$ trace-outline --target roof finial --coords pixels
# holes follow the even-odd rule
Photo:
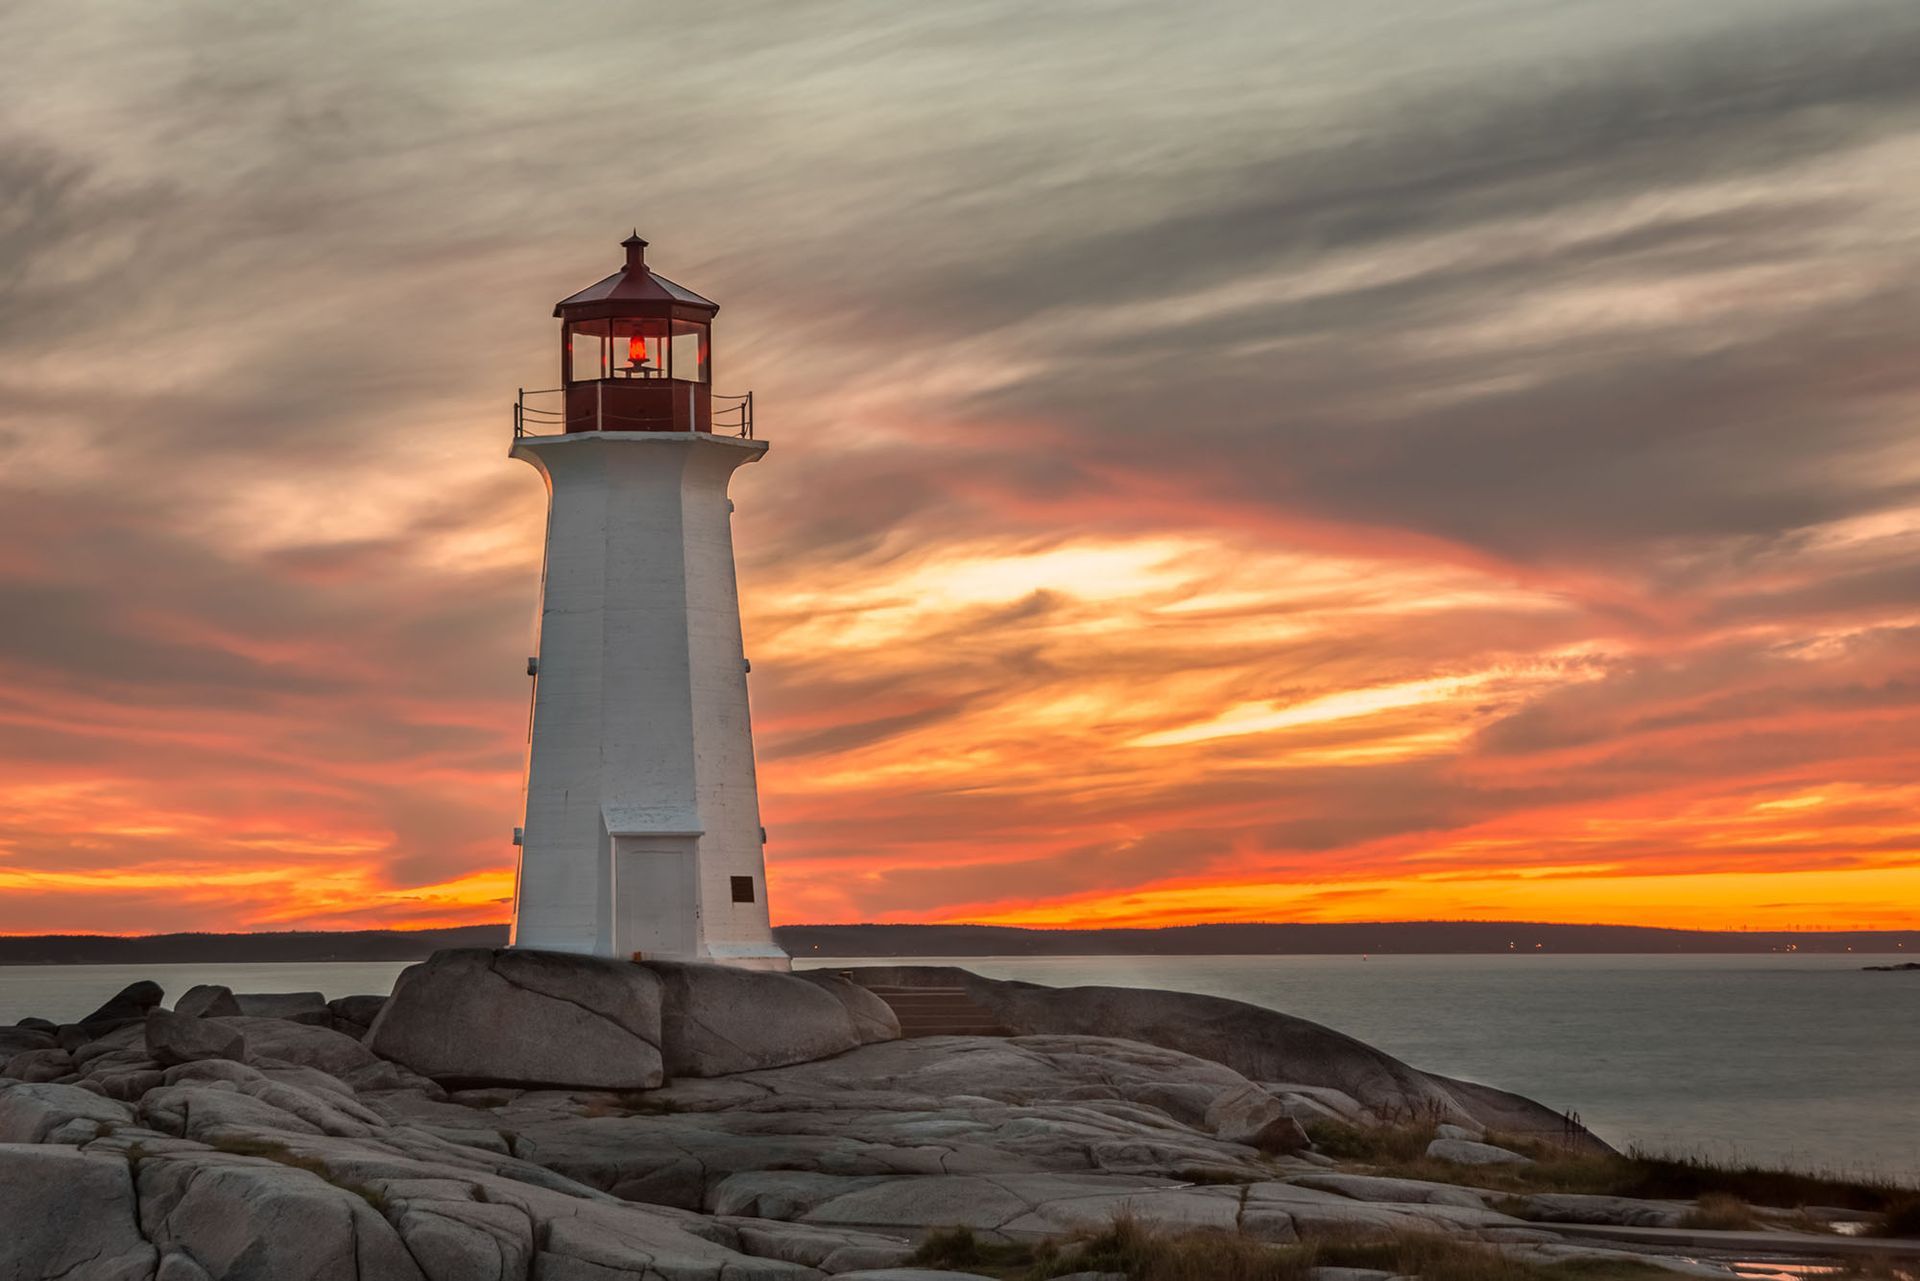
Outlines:
[[[640,237],[636,227],[630,237],[621,242],[626,251],[626,267],[628,271],[647,270],[643,254],[649,242]]]

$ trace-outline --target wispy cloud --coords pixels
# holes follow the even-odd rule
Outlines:
[[[551,385],[551,301],[604,271],[616,238],[638,220],[667,271],[719,299],[722,390],[754,386],[773,454],[737,481],[739,539],[776,913],[786,919],[1169,920],[1529,914],[1687,923],[1912,923],[1920,844],[1911,780],[1920,761],[1920,480],[1912,291],[1920,281],[1920,12],[1904,0],[1500,0],[945,7],[761,4],[667,14],[593,0],[556,10],[507,3],[202,11],[119,3],[80,19],[51,5],[8,10],[0,34],[15,49],[0,148],[0,929],[141,929],[498,919],[509,883],[543,495],[503,451],[512,388]]]

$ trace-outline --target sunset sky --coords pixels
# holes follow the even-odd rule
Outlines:
[[[544,490],[507,452],[514,389],[555,385],[553,302],[612,271],[635,224],[662,273],[717,300],[716,390],[753,390],[769,457],[736,478],[737,536],[775,923],[880,920],[1054,925],[1461,917],[1726,926],[1920,927],[1920,6],[1909,0],[1329,0],[1147,3],[119,3],[0,8],[8,81],[0,113],[0,933],[396,927],[504,920],[518,814]]]

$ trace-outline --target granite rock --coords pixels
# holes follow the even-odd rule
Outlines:
[[[0,1217],[6,1231],[0,1234],[0,1275],[9,1278],[60,1278],[64,1281],[146,1281],[154,1275],[158,1254],[138,1228],[134,1184],[125,1159],[86,1154],[73,1147],[0,1144]]]
[[[1479,1166],[1494,1165],[1523,1165],[1532,1164],[1531,1160],[1523,1155],[1491,1144],[1454,1138],[1436,1138],[1427,1146],[1426,1155],[1435,1159],[1461,1165]]]
[[[371,1027],[366,1044],[376,1053],[437,1081],[467,1084],[495,1083],[631,1090],[658,1086],[662,1080],[660,979],[651,970],[631,963],[577,955],[513,950],[466,949],[445,951],[405,971]]]
[[[1053,988],[1029,983],[987,979],[953,966],[872,966],[851,971],[859,981],[912,986],[960,986],[1001,1024],[1020,1034],[1105,1035],[1177,1050],[1231,1068],[1253,1081],[1280,1082],[1335,1091],[1366,1108],[1365,1122],[1409,1116],[1434,1116],[1443,1122],[1513,1133],[1550,1133],[1603,1151],[1606,1146],[1556,1112],[1520,1096],[1418,1070],[1376,1048],[1320,1024],[1242,1002],[1199,994],[1112,987]]]
[[[333,1015],[323,994],[317,991],[283,993],[233,994],[240,1015],[257,1018],[272,1018],[321,1027],[332,1027]]]
[[[22,1054],[59,1048],[55,1034],[48,1031],[17,1027],[0,1027],[0,1062],[4,1062]]]
[[[134,1112],[127,1105],[77,1085],[52,1083],[0,1083],[0,1144],[32,1144],[46,1142],[55,1131],[75,1120],[85,1122],[89,1138],[94,1129],[130,1123]]]
[[[103,1033],[128,1024],[142,1021],[149,1011],[159,1006],[164,998],[164,990],[157,984],[146,979],[128,985],[89,1015],[78,1021],[78,1025],[96,1038]]]
[[[645,968],[660,977],[660,1048],[667,1077],[728,1075],[826,1058],[869,1043],[895,1039],[900,1030],[890,1008],[872,994],[831,976],[819,979],[714,965],[647,962]]]
[[[237,1016],[243,1013],[239,1003],[229,988],[219,985],[198,985],[188,990],[175,1004],[175,1012],[190,1017],[212,1017]]]
[[[184,1015],[163,1009],[150,1011],[145,1021],[144,1036],[148,1054],[159,1066],[166,1067],[204,1059],[244,1060],[246,1050],[244,1035],[239,1029],[216,1021]]]

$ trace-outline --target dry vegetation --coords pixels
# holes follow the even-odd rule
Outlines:
[[[1920,1195],[1910,1193],[1896,1198],[1883,1208],[1876,1229],[1876,1234],[1883,1237],[1904,1238],[1920,1238]]]
[[[1314,1267],[1370,1268],[1429,1281],[1654,1281],[1674,1275],[1655,1264],[1626,1259],[1586,1259],[1547,1264],[1516,1257],[1493,1246],[1428,1232],[1367,1233],[1316,1238],[1280,1246],[1223,1230],[1161,1231],[1123,1214],[1101,1230],[1061,1240],[1032,1243],[984,1240],[969,1228],[955,1228],[931,1234],[909,1262],[916,1266],[968,1271],[1009,1281],[1044,1281],[1082,1271],[1119,1273],[1134,1281],[1307,1281]],[[1350,1166],[1389,1176],[1462,1184],[1511,1195],[1498,1206],[1510,1213],[1525,1212],[1527,1193],[1568,1192],[1696,1202],[1687,1227],[1746,1231],[1775,1223],[1810,1229],[1823,1226],[1802,1214],[1797,1221],[1780,1213],[1808,1206],[1842,1207],[1879,1215],[1875,1229],[1883,1236],[1920,1236],[1920,1195],[1889,1183],[1635,1152],[1624,1155],[1526,1137],[1492,1136],[1492,1141],[1533,1158],[1529,1166],[1459,1167],[1424,1155],[1435,1133],[1431,1123],[1364,1128],[1324,1123],[1311,1129],[1318,1149]],[[1833,1270],[1834,1281],[1920,1281],[1908,1266],[1869,1258]]]
[[[1816,1204],[1892,1216],[1901,1205],[1920,1205],[1912,1191],[1883,1180],[1803,1173],[1760,1165],[1716,1162],[1697,1157],[1659,1156],[1637,1151],[1624,1155],[1570,1146],[1537,1137],[1492,1135],[1491,1141],[1532,1158],[1533,1165],[1463,1167],[1425,1157],[1425,1148],[1434,1136],[1431,1124],[1365,1128],[1322,1123],[1309,1129],[1320,1152],[1384,1175],[1449,1183],[1469,1182],[1477,1188],[1506,1193],[1584,1193],[1641,1198],[1702,1201],[1700,1213],[1730,1224],[1738,1211],[1757,1206],[1791,1210]]]
[[[1287,1245],[1269,1244],[1224,1230],[1159,1231],[1123,1213],[1101,1231],[1036,1244],[987,1242],[965,1227],[932,1234],[909,1262],[912,1266],[965,1270],[1010,1281],[1043,1281],[1080,1272],[1115,1272],[1135,1281],[1307,1281],[1314,1268],[1324,1266],[1372,1268],[1431,1281],[1651,1281],[1673,1275],[1656,1266],[1629,1261],[1587,1260],[1541,1265],[1520,1260],[1494,1247],[1421,1232],[1384,1233],[1320,1238]]]
[[[1751,1207],[1738,1197],[1722,1192],[1711,1192],[1699,1196],[1694,1210],[1681,1221],[1681,1227],[1717,1230],[1751,1230],[1764,1226]]]

